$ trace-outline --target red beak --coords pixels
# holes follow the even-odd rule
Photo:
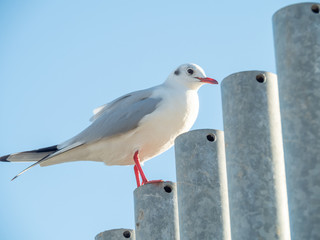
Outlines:
[[[216,79],[209,78],[205,77],[207,78],[194,77],[200,80],[200,82],[202,82],[212,84],[218,84],[218,81],[214,80]]]

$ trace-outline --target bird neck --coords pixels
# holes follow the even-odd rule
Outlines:
[[[182,83],[182,82],[171,79],[168,78],[163,84],[164,86],[169,87],[173,89],[175,89],[179,91],[195,91],[197,92],[201,86],[201,84],[194,82],[196,83]]]

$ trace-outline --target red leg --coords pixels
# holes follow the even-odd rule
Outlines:
[[[140,164],[139,155],[139,151],[136,151],[133,158],[134,158],[135,165],[134,169],[136,177],[138,187],[140,186],[139,175],[136,173],[140,173],[142,180],[141,186],[142,185],[150,183],[159,183],[164,181],[162,180],[156,180],[148,181],[144,173]]]
[[[144,173],[140,164],[139,155],[139,151],[136,151],[134,155],[134,158],[135,166],[139,172],[141,176],[142,180],[142,185],[148,182],[148,181]]]
[[[136,165],[134,167],[134,171],[137,184],[137,187],[140,187],[141,183],[140,185],[140,179],[138,169]]]

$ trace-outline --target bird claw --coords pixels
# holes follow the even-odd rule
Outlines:
[[[155,184],[162,183],[165,181],[161,180],[149,180],[151,181],[142,182],[142,185],[149,184]]]
[[[148,181],[144,173],[140,164],[139,155],[139,151],[136,151],[133,158],[135,163],[134,170],[135,175],[137,184],[137,187],[139,187],[146,184],[157,184],[165,182],[162,180],[154,180]],[[142,180],[140,184],[140,180],[139,173],[140,173]]]

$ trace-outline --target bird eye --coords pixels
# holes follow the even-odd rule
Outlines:
[[[194,73],[193,69],[189,69],[191,68],[187,69],[187,73],[190,75],[192,75]]]

